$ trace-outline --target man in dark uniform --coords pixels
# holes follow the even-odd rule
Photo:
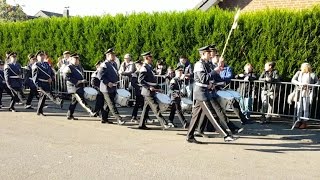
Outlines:
[[[38,62],[33,64],[32,69],[32,74],[33,80],[40,92],[39,95],[39,101],[37,111],[37,115],[40,115],[45,116],[43,113],[43,109],[47,97],[56,104],[60,106],[62,109],[63,103],[63,102],[60,98],[54,97],[52,91],[51,87],[53,80],[54,82],[55,75],[50,65],[46,62],[44,62],[44,56],[45,58],[43,51],[39,51],[36,53],[36,57]]]
[[[175,73],[175,77],[170,81],[170,85],[169,87],[171,91],[170,96],[171,96],[172,104],[171,111],[169,116],[169,120],[168,124],[171,125],[175,126],[173,123],[175,113],[178,111],[177,114],[180,121],[184,128],[187,128],[188,124],[182,112],[181,103],[181,86],[183,82],[183,79],[180,78],[182,78],[183,68],[181,67],[177,67]]]
[[[99,116],[99,114],[102,110],[104,105],[104,99],[103,95],[100,90],[100,80],[97,75],[99,67],[102,62],[100,61],[98,61],[95,65],[96,70],[91,76],[91,86],[98,91],[98,96],[97,94],[95,106],[93,113],[94,112],[96,116]]]
[[[13,52],[12,51],[9,55],[9,61],[5,67],[4,74],[5,79],[7,87],[10,89],[12,95],[9,111],[15,112],[15,106],[14,108],[15,103],[19,101],[25,104],[25,99],[24,101],[25,96],[24,96],[22,88],[23,88],[23,84],[22,75],[21,66],[17,61],[17,57],[16,59],[17,53]]]
[[[214,117],[212,113],[214,110],[210,102],[211,96],[209,90],[214,85],[210,82],[212,77],[214,76],[216,72],[211,72],[209,67],[206,64],[210,57],[210,46],[206,46],[199,49],[199,51],[201,54],[201,59],[195,64],[194,71],[194,78],[195,84],[193,94],[194,101],[195,101],[192,112],[192,117],[191,121],[187,135],[187,141],[191,143],[200,143],[194,138],[194,134],[195,130],[200,118],[202,112],[204,113],[215,128],[220,134],[224,136],[224,141],[233,141],[234,139],[229,131],[222,125],[226,122],[219,121]]]
[[[168,129],[170,127],[160,112],[159,104],[158,103],[156,98],[157,84],[157,79],[154,74],[152,70],[152,56],[150,52],[145,52],[147,53],[140,54],[142,55],[144,59],[144,63],[142,67],[140,68],[140,72],[138,78],[138,83],[142,85],[142,88],[141,93],[144,97],[144,105],[140,120],[139,127],[139,129],[145,129],[145,130],[149,129],[145,124],[146,119],[148,114],[147,115],[148,107],[149,105],[152,111],[153,111],[160,123],[163,127],[164,129]]]
[[[70,63],[64,70],[65,75],[67,82],[67,87],[68,91],[72,96],[71,102],[69,106],[69,109],[67,113],[67,119],[70,120],[79,120],[73,116],[76,106],[78,103],[91,115],[89,116],[93,116],[96,115],[92,112],[91,108],[86,102],[84,98],[84,89],[85,85],[87,82],[84,77],[84,73],[79,61],[80,59],[79,55],[76,53],[71,55]]]
[[[31,54],[28,55],[29,63],[27,67],[26,67],[25,82],[25,86],[28,86],[30,89],[29,95],[28,95],[25,108],[28,109],[33,109],[31,104],[32,100],[34,97],[38,96],[38,93],[37,88],[32,79],[32,68],[33,64],[37,62],[35,55]]]
[[[0,108],[2,108],[2,96],[4,91],[6,91],[8,94],[9,95],[11,96],[12,95],[10,89],[7,87],[4,75],[4,63],[5,65],[4,61],[1,61],[0,59]]]
[[[102,123],[106,123],[109,122],[108,119],[109,110],[110,111],[116,119],[119,125],[121,125],[125,123],[122,119],[122,118],[119,114],[118,110],[115,105],[116,90],[118,85],[119,79],[118,69],[117,65],[115,61],[116,57],[115,56],[114,50],[115,49],[111,48],[105,52],[106,58],[106,60],[102,63],[101,64],[98,71],[98,77],[100,80],[100,90],[103,94],[104,98],[104,109],[107,111],[102,113]]]

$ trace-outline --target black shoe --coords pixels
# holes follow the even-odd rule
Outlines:
[[[46,116],[45,113],[44,115],[42,111],[41,113],[37,113],[38,116]]]
[[[209,136],[203,133],[197,132],[195,132],[195,136],[200,137],[209,138]]]
[[[145,130],[149,130],[151,129],[146,126],[139,126],[138,129]]]
[[[102,125],[103,124],[108,123],[109,124],[113,124],[113,122],[106,120],[101,120]]]
[[[187,138],[187,142],[189,143],[202,144],[204,143],[199,141],[198,141],[194,138]]]
[[[18,112],[13,108],[9,108],[9,111],[14,112]]]
[[[70,120],[78,120],[78,118],[76,118],[73,116],[67,116],[67,119]]]
[[[100,116],[98,112],[93,112],[95,113],[93,117],[99,117]]]
[[[138,119],[134,117],[132,117],[131,122],[138,122]]]

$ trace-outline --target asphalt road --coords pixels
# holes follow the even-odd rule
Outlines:
[[[238,140],[232,143],[226,143],[216,134],[211,134],[212,138],[197,138],[207,144],[202,145],[190,144],[185,141],[186,130],[178,129],[163,131],[156,125],[149,125],[154,130],[145,131],[136,129],[137,125],[133,123],[128,123],[124,126],[101,124],[98,118],[89,117],[86,113],[80,112],[75,113],[81,118],[77,121],[68,121],[65,116],[66,110],[62,110],[52,107],[45,109],[48,117],[38,117],[34,111],[27,111],[17,108],[23,112],[13,113],[9,112],[4,109],[0,109],[0,178],[4,180],[15,179],[138,179],[320,179],[319,167],[320,157],[320,137],[318,129],[300,130],[289,130],[291,125],[284,123],[275,123],[267,125],[254,124],[248,125]],[[121,108],[121,115],[130,115],[131,109]]]

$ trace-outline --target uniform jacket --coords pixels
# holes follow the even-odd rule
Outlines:
[[[30,64],[26,67],[26,71],[24,79],[24,84],[30,88],[33,89],[37,88],[36,87],[36,86],[33,81],[32,76],[32,65]]]
[[[213,76],[216,74],[215,71],[211,71],[209,67],[204,60],[200,59],[195,65],[194,70],[194,79],[195,83],[194,84],[193,99],[196,100],[202,101],[206,101],[210,100],[212,95],[211,94],[208,89],[209,82],[213,80]]]
[[[84,87],[84,85],[83,83],[79,84],[78,83],[77,85],[78,81],[84,80],[84,72],[83,68],[79,65],[78,66],[71,64],[69,65],[68,66],[69,70],[66,73],[67,86]]]
[[[100,90],[103,92],[114,93],[116,90],[116,86],[114,86],[110,88],[108,85],[109,82],[116,84],[119,80],[118,68],[117,67],[116,62],[112,62],[107,60],[108,61],[106,61],[102,63],[101,64],[98,71],[98,75],[97,75],[100,80]]]
[[[38,63],[34,63],[32,67],[32,78],[35,84],[40,88],[46,91],[50,91],[51,89],[51,84],[47,81],[51,78],[53,81],[55,78],[55,74],[50,65],[46,62],[36,62]]]
[[[21,65],[18,63],[12,64],[14,63],[9,63],[5,66],[4,75],[6,83],[9,88],[22,88],[23,86],[22,74]]]
[[[135,91],[136,96],[141,96],[141,93],[142,87],[138,82],[139,71],[136,71],[136,72],[132,74],[131,83],[131,84]]]
[[[141,95],[142,94],[144,96],[155,96],[155,93],[157,92],[151,91],[150,91],[149,87],[156,87],[157,85],[157,78],[155,76],[153,71],[152,70],[152,66],[147,64],[142,64],[144,65],[140,68],[140,72],[138,78],[138,83],[142,85]]]

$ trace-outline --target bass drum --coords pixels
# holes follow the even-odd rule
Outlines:
[[[191,100],[187,98],[181,98],[181,107],[183,112],[191,112],[192,111],[192,107],[193,103],[192,100]]]

